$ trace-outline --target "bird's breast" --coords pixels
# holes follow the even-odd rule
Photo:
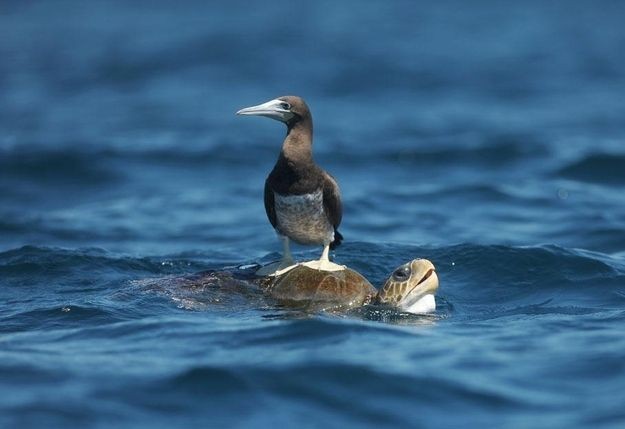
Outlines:
[[[285,195],[274,193],[275,211],[276,212],[277,224],[276,228],[280,234],[284,235],[301,244],[322,244],[331,242],[333,240],[334,230],[326,215],[323,205],[323,194],[321,189],[314,192],[298,195]]]

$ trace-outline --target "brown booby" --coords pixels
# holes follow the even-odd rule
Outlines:
[[[329,250],[339,245],[343,237],[337,230],[342,218],[342,207],[339,187],[335,179],[316,164],[312,154],[312,139],[313,131],[312,116],[304,100],[296,96],[283,96],[259,105],[238,110],[237,115],[250,115],[263,116],[283,122],[287,127],[287,134],[276,164],[266,180],[264,191],[264,202],[268,219],[279,235],[283,243],[283,257],[281,263],[269,265],[259,273],[265,275],[293,266],[294,262],[289,249],[289,239],[297,243],[307,245],[323,245],[323,251],[319,260],[306,263],[309,267],[329,271],[341,270],[345,267],[329,262]]]

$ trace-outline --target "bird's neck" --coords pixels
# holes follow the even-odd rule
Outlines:
[[[303,119],[293,124],[289,124],[287,134],[282,146],[280,158],[288,162],[302,164],[313,163],[312,148],[312,137],[313,133],[312,122],[311,118],[303,118]]]

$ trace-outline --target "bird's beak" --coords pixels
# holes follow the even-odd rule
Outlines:
[[[238,115],[263,116],[283,122],[287,122],[295,115],[289,110],[282,108],[283,101],[279,99],[274,99],[262,104],[241,109],[235,113]]]

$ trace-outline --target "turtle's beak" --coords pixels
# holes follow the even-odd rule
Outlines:
[[[278,99],[274,99],[262,104],[241,109],[235,113],[238,115],[263,116],[283,122],[288,122],[294,115],[290,110],[283,107],[285,104],[288,108],[288,103],[286,103],[282,100]]]
[[[416,259],[411,262],[412,276],[416,280],[413,288],[408,291],[398,305],[402,310],[414,313],[425,313],[435,310],[435,304],[434,295],[438,288],[439,282],[434,266],[429,260],[423,259]]]

